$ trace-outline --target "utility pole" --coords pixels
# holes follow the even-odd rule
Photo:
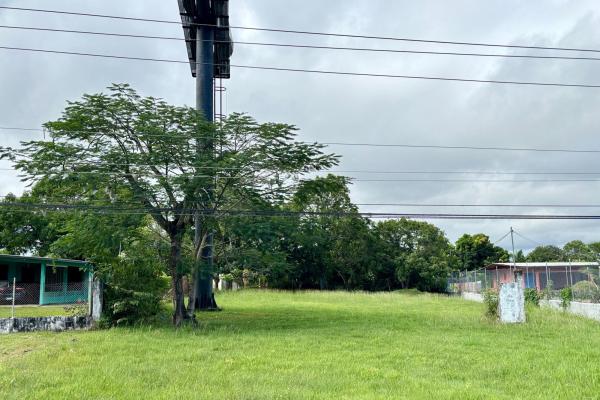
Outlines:
[[[233,43],[230,35],[228,0],[178,0],[179,7],[192,74],[196,79],[196,109],[202,113],[208,122],[214,122],[214,79],[230,78],[230,57],[233,51]],[[195,279],[193,291],[194,305],[193,309],[217,309],[212,291],[213,257],[214,235],[212,231],[207,233],[206,242],[201,252],[200,259],[196,258]],[[198,139],[197,146],[198,155],[208,154],[211,159],[214,155],[214,142],[211,138],[204,141]],[[194,240],[195,248],[199,248],[202,242],[200,209],[194,216],[195,235]],[[214,190],[214,181],[204,190],[211,195]]]

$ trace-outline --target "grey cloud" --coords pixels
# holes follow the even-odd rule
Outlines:
[[[233,79],[227,82],[227,111],[245,111],[263,121],[290,122],[300,127],[302,139],[328,141],[443,144],[462,144],[540,147],[600,147],[596,132],[600,122],[598,89],[563,89],[327,76],[233,69]],[[381,1],[231,0],[232,24],[449,40],[593,47],[600,42],[598,23],[600,4],[593,0],[554,0],[543,3],[514,0],[475,1]],[[66,100],[78,98],[82,93],[100,91],[112,82],[129,82],[143,94],[157,96],[179,104],[193,104],[193,81],[186,65],[132,62],[51,55],[0,52],[0,125],[34,127],[59,116]],[[334,70],[494,79],[600,83],[596,73],[600,62],[577,62],[355,53],[257,47],[238,45],[233,60],[239,64],[330,69]],[[340,169],[401,170],[425,170],[600,171],[597,157],[539,153],[462,152],[443,150],[377,149],[333,147],[334,151],[344,156]],[[379,183],[357,182],[351,190],[356,202],[533,203],[597,203],[598,183],[521,183]],[[186,59],[185,47],[179,42],[134,40],[1,30],[0,44],[178,59]],[[454,240],[464,232],[484,232],[497,239],[513,224],[526,235],[542,243],[561,244],[569,239],[600,240],[596,223],[573,221],[434,221]],[[179,26],[138,23],[0,11],[0,23],[181,36]],[[52,1],[31,0],[25,6],[171,19],[178,20],[176,1],[148,0],[143,2],[103,1]],[[273,34],[235,30],[235,39],[301,43],[352,45],[405,49],[460,49],[454,46],[446,46]],[[1,174],[0,192],[17,191],[24,189],[13,176]],[[389,207],[365,207],[364,211],[416,211],[421,209],[393,209]],[[10,145],[30,134],[2,135]],[[551,212],[547,210],[502,209],[507,212]],[[516,246],[528,249],[533,244],[519,239]],[[565,213],[592,212],[588,210],[558,210]],[[503,49],[472,49],[496,53]],[[444,209],[455,213],[464,209]],[[450,176],[465,179],[473,176]]]

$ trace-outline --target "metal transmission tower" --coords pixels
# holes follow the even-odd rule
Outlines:
[[[179,7],[191,69],[192,76],[196,78],[196,108],[202,112],[208,121],[214,122],[214,100],[215,79],[230,79],[230,58],[233,52],[233,43],[229,23],[229,0],[178,0]],[[216,304],[212,291],[213,249],[213,233],[209,232],[206,243],[201,255],[203,262],[197,263],[195,285],[195,309],[216,309]],[[198,152],[214,154],[214,142],[209,140],[203,143],[198,142]],[[202,240],[201,235],[200,217],[198,214],[195,218],[195,245],[199,246]],[[213,187],[208,187],[207,192],[212,193]],[[202,265],[207,267],[203,270]]]

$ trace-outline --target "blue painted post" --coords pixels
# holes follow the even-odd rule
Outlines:
[[[40,265],[40,284],[39,301],[39,305],[43,305],[45,304],[45,300],[44,296],[45,292],[46,272],[46,264],[47,263],[43,262]]]

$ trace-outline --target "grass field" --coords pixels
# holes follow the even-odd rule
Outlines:
[[[15,306],[15,317],[34,317],[57,316],[63,316],[67,314],[63,306]],[[12,315],[12,308],[9,306],[0,306],[0,318],[10,318]]]
[[[409,294],[290,293],[245,291],[218,295],[218,301],[224,312],[200,314],[201,328],[175,330],[167,326],[56,334],[44,333],[0,336],[0,399],[9,399],[382,399],[600,399],[600,323],[548,310],[532,310],[526,325],[504,326],[482,319],[482,305],[454,298]]]

